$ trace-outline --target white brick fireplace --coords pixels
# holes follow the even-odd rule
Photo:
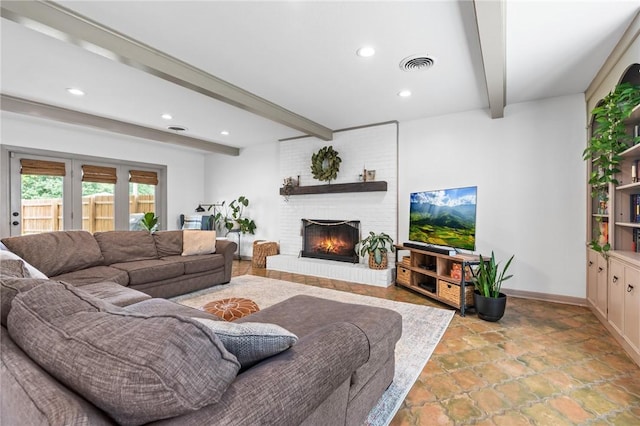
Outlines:
[[[326,142],[313,137],[280,142],[280,172],[282,178],[300,176],[300,186],[324,185],[328,183],[315,180],[310,172],[311,156],[321,148],[330,145],[338,152],[342,160],[337,178],[332,184],[357,182],[364,168],[376,171],[375,181],[387,181],[387,192],[363,192],[324,194],[292,195],[286,201],[283,196],[279,204],[279,217],[280,255],[267,258],[267,268],[272,269],[388,287],[392,280],[392,265],[388,270],[380,271],[370,270],[364,263],[356,264],[327,260],[298,258],[302,246],[301,219],[344,220],[359,220],[363,238],[371,231],[388,233],[397,243],[397,125],[393,123],[345,131],[335,132],[333,141]]]

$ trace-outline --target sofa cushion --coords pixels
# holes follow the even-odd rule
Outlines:
[[[34,266],[48,277],[56,276],[65,273],[103,264],[104,259],[97,242],[89,232],[77,230],[79,231],[59,231],[5,238],[1,241],[13,252]]]
[[[7,323],[7,318],[12,306],[12,302],[16,295],[22,292],[24,292],[43,284],[51,282],[47,279],[31,278],[3,277],[0,280],[0,321],[1,325],[6,327]]]
[[[121,285],[116,283],[107,281],[85,285],[81,287],[82,291],[86,292],[92,296],[119,307],[127,306],[133,304],[146,300],[151,299],[151,296],[136,290]]]
[[[8,250],[4,245],[5,244],[0,243],[4,249],[0,248],[0,264],[6,260],[21,260],[24,264],[31,278],[39,278],[46,279],[47,276],[16,254]]]
[[[157,231],[152,234],[155,242],[158,255],[160,258],[168,256],[179,255],[182,253],[183,239],[183,231],[179,230],[174,230],[170,231]]]
[[[224,268],[225,264],[225,257],[221,254],[210,254],[208,255],[178,256],[171,256],[162,258],[162,260],[169,262],[178,262],[184,265],[185,274],[193,274],[203,272],[212,271],[220,268]]]
[[[117,263],[158,258],[157,252],[153,236],[147,231],[108,231],[106,232],[96,232],[94,236],[102,252],[105,264],[110,265]]]
[[[184,275],[184,265],[177,262],[166,262],[160,259],[153,259],[149,260],[140,260],[136,261],[112,264],[111,267],[123,270],[127,272],[129,276],[129,285],[135,285],[164,280]]]
[[[83,286],[89,284],[106,281],[114,282],[126,286],[129,282],[129,276],[126,271],[108,266],[95,266],[89,268],[63,274],[52,277],[50,278],[59,281],[64,281],[69,282],[77,286]]]
[[[229,352],[236,356],[243,369],[247,368],[269,357],[288,349],[298,341],[297,336],[276,324],[249,322],[240,324],[194,317],[193,319],[202,323],[215,333]]]
[[[8,278],[10,277],[17,278],[21,278],[30,277],[30,276],[23,261],[19,259],[0,260],[0,277],[4,277]]]
[[[240,363],[228,352],[214,333],[200,323],[187,317],[168,315],[150,316],[135,314],[94,298],[80,289],[63,283],[39,286],[16,296],[8,320],[8,330],[13,340],[36,362],[52,375],[105,411],[119,423],[127,425],[137,425],[194,411],[218,401],[237,373]]]
[[[214,253],[216,249],[216,231],[186,230],[183,233],[183,247],[182,256],[209,254]]]

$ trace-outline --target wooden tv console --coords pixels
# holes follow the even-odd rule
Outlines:
[[[480,262],[479,256],[468,254],[461,254],[449,255],[402,245],[395,245],[396,251],[396,284],[407,288],[458,309],[461,316],[465,316],[465,312],[467,308],[474,305],[473,296],[474,286],[471,281],[474,271],[472,266],[477,266]],[[404,256],[399,262],[398,253],[405,250],[410,252],[410,256]]]

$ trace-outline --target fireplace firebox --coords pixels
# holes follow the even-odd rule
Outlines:
[[[323,259],[355,263],[359,263],[359,257],[355,250],[355,246],[360,240],[360,221],[340,220],[322,220],[302,219],[302,225],[303,247],[301,254],[302,257],[316,258]]]

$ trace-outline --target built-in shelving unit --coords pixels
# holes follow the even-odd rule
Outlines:
[[[280,195],[287,196],[299,195],[316,194],[346,193],[353,192],[382,192],[387,191],[387,181],[372,181],[370,182],[359,182],[351,183],[333,184],[304,186],[296,186],[286,189],[284,188],[280,188]]]

